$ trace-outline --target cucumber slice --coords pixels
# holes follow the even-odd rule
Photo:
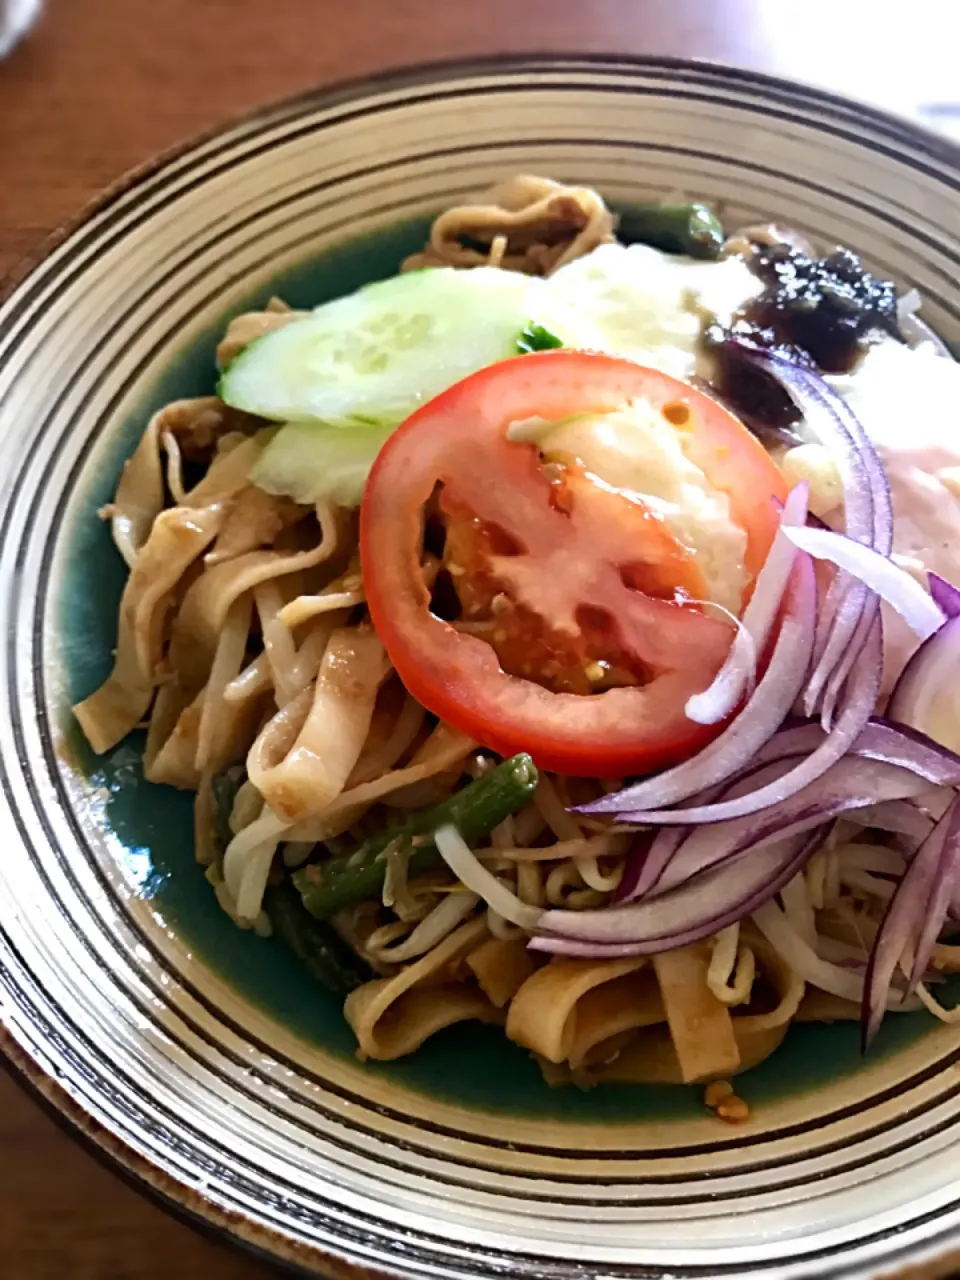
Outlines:
[[[492,267],[466,271],[434,268],[405,274],[366,287],[349,296],[320,306],[309,316],[257,340],[238,355],[220,379],[219,394],[228,405],[274,420],[320,423],[335,427],[384,427],[397,425],[419,406],[470,373],[519,353],[539,281]]]
[[[367,475],[382,445],[395,428],[391,426],[345,428],[298,421],[284,426],[267,446],[251,469],[249,480],[269,493],[289,496],[298,502],[311,505],[324,499],[348,508],[359,505]]]

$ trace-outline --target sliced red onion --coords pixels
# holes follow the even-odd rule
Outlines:
[[[832,729],[837,709],[844,687],[856,662],[863,651],[872,628],[878,616],[879,603],[875,596],[871,596],[863,608],[848,651],[836,666],[828,680],[822,696],[821,707],[821,722],[827,733]]]
[[[913,798],[911,803],[926,816],[930,817],[935,822],[941,818],[952,800],[955,788],[950,787],[931,787],[929,790]]]
[[[852,754],[897,765],[912,771],[935,787],[951,787],[960,784],[960,755],[937,743],[922,732],[884,718],[874,717],[869,720],[851,748]],[[790,756],[806,756],[817,750],[827,738],[823,730],[816,722],[802,722],[780,729],[752,760],[751,771],[762,765]]]
[[[865,977],[862,1007],[862,1037],[864,1050],[868,1047],[880,1026],[896,968],[908,946],[915,953],[907,995],[929,962],[933,946],[945,920],[946,910],[960,867],[960,801],[955,799],[910,863],[885,911],[872,948]],[[926,956],[921,954],[921,946],[927,950]]]
[[[686,835],[682,828],[665,828],[657,832],[645,831],[637,834],[625,858],[623,874],[613,894],[612,902],[617,905],[631,901],[645,891],[646,881],[653,871],[655,879]],[[657,851],[655,863],[648,869],[655,848],[666,833],[670,839],[670,848],[666,850],[661,849]]]
[[[548,910],[542,915],[530,948],[555,954],[607,958],[656,953],[684,946],[709,936],[751,913],[800,871],[821,841],[819,833],[814,839],[806,835],[780,841],[752,857],[728,865],[653,901],[587,912]]]
[[[883,471],[880,461],[861,424],[844,400],[814,371],[779,354],[759,347],[745,339],[729,338],[724,346],[734,355],[765,374],[779,384],[799,410],[809,431],[827,448],[839,471],[844,493],[845,528],[848,536],[874,544],[877,532],[875,506]]]
[[[578,809],[586,813],[617,813],[646,802],[677,803],[716,783],[724,781],[753,759],[789,713],[803,684],[813,639],[815,611],[815,584],[811,561],[804,554],[795,560],[785,600],[782,620],[770,662],[751,699],[731,724],[710,744],[690,759],[671,769]]]
[[[848,1000],[861,1001],[863,993],[863,978],[857,970],[862,966],[833,963],[817,954],[803,937],[795,931],[784,913],[771,899],[753,913],[753,921],[774,948],[797,975],[810,984]],[[887,1007],[897,1007],[904,1011],[919,1008],[919,1001],[904,998],[904,992],[893,990],[890,994]]]
[[[915,579],[886,556],[843,535],[828,530],[788,527],[783,531],[797,546],[815,558],[829,561],[858,579],[895,609],[921,639],[926,639],[943,625],[946,617],[931,597]]]
[[[782,776],[751,792],[710,804],[680,809],[637,809],[632,806],[620,810],[620,820],[646,824],[710,824],[773,809],[820,778],[848,752],[869,721],[879,693],[882,670],[882,638],[880,622],[877,618],[868,649],[862,655],[852,675],[844,706],[834,728],[817,749]],[[615,798],[632,801],[632,787]]]
[[[922,644],[908,662],[895,687],[888,705],[887,714],[893,720],[923,732],[945,737],[945,721],[955,732],[955,743],[960,744],[960,724],[953,726],[949,712],[960,683],[960,616],[951,618]],[[944,715],[945,703],[948,714]]]
[[[870,720],[850,749],[850,754],[905,768],[922,780],[949,795],[949,789],[960,784],[960,758],[920,733],[881,719]],[[726,783],[715,786],[695,796],[696,804],[708,805],[737,783],[737,795],[755,788],[765,780],[763,768],[773,762],[811,756],[822,747],[827,737],[818,724],[807,723],[780,730],[757,754],[751,766]],[[654,836],[644,833],[628,861],[614,901],[625,902],[637,900],[652,891],[687,837],[689,829],[680,825],[662,825]],[[866,826],[898,834],[897,845],[906,853],[912,853],[927,836],[934,822],[916,806],[926,801],[928,791],[922,787],[915,794],[915,804],[894,801],[874,803],[849,815]],[[766,778],[784,775],[782,765],[779,774],[766,772]],[[960,894],[955,908],[960,914]]]
[[[897,837],[893,844],[905,855],[912,855],[929,835],[935,822],[909,801],[890,801],[858,809],[851,817],[865,827],[885,832]]]
[[[899,765],[912,771],[935,787],[951,787],[960,785],[960,755],[936,742],[920,730],[882,718],[872,718],[853,748],[857,754]]]
[[[767,846],[772,841],[807,830],[864,806],[887,800],[907,799],[924,789],[924,781],[911,772],[883,762],[847,756],[817,780],[771,809],[694,829],[673,856],[652,892],[655,896],[686,880],[730,859]]]
[[[722,908],[723,925],[707,914],[695,917],[719,928],[749,913],[741,902],[741,914],[729,915],[732,903],[719,892],[727,893],[732,885],[750,884],[756,890],[750,869],[758,866],[769,871],[777,860],[766,855],[772,847],[782,853],[786,842],[820,827],[843,813],[878,800],[907,798],[926,785],[923,780],[907,771],[878,761],[850,758],[839,762],[829,774],[772,812],[694,831],[688,836],[665,869],[653,893],[638,903],[587,911],[547,911],[538,922],[536,933],[550,933],[591,943],[652,945],[655,938],[674,937],[693,927],[687,914],[689,904],[685,897],[679,915],[658,913],[658,907],[673,913],[676,893],[706,883],[710,895],[717,894],[713,907]],[[715,879],[715,875],[728,866],[744,867],[743,878]],[[710,912],[710,902],[697,910]]]
[[[944,840],[930,895],[922,916],[921,932],[915,944],[914,958],[907,986],[908,993],[913,991],[926,972],[932,959],[934,950],[960,886],[960,798],[955,796],[939,823],[947,825],[947,833]]]
[[[842,663],[845,667],[844,678],[862,650],[862,629],[871,627],[877,611],[877,604],[862,583],[852,580],[849,574],[842,572],[836,576],[828,589],[821,613],[815,644],[813,671],[804,693],[803,708],[804,715],[811,716],[815,713],[828,682]]]
[[[628,903],[643,897],[659,880],[665,868],[687,836],[687,832],[683,827],[662,827],[653,838],[637,849],[635,855],[627,859],[623,876],[612,900],[617,904]]]
[[[777,382],[799,409],[808,428],[828,450],[839,471],[843,488],[845,531],[848,537],[888,556],[892,548],[893,530],[892,504],[888,481],[878,454],[861,423],[845,401],[815,371],[739,338],[727,341],[727,349]],[[845,658],[856,637],[858,644],[866,641],[868,628],[855,635],[863,609],[874,610],[863,588],[851,582],[841,571],[828,591],[814,648],[814,663],[804,705],[807,714],[813,714],[823,690],[837,663]]]
[[[896,765],[910,770],[936,788],[960,786],[960,755],[939,744],[922,732],[884,718],[875,717],[869,720],[851,748],[851,754]],[[810,722],[784,728],[770,740],[753,761],[753,768],[787,756],[806,756],[817,750],[826,737],[820,725]]]
[[[685,707],[686,716],[698,723],[713,724],[726,718],[752,690],[757,664],[757,655],[764,652],[783,600],[796,556],[795,546],[778,530],[741,620],[741,624],[726,660],[709,688],[689,699]],[[803,525],[807,519],[808,485],[804,482],[795,487],[788,496],[781,513],[781,530],[784,525]]]
[[[689,834],[687,827],[677,826],[660,826],[653,838],[638,850],[638,856],[628,861],[625,872],[614,898],[615,902],[630,902],[646,896],[659,881],[665,869]],[[756,787],[768,778],[779,776],[790,765],[777,758],[776,762],[766,759],[737,775],[735,787],[730,782],[717,785],[701,793],[695,798],[698,803],[707,803],[722,795],[738,793]],[[766,755],[770,744],[761,754]]]
[[[960,589],[932,571],[928,571],[928,579],[931,596],[948,619],[960,615]]]
[[[687,700],[684,709],[687,718],[702,724],[715,724],[727,718],[737,707],[745,696],[749,697],[754,690],[758,663],[758,652],[756,642],[745,622],[729,611],[709,601],[690,601],[691,604],[711,605],[722,612],[734,625],[734,637],[725,660],[711,685],[701,693],[693,695]]]

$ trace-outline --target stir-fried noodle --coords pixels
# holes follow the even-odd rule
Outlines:
[[[536,1057],[550,1083],[687,1082],[724,1078],[757,1064],[777,1048],[792,1021],[859,1017],[862,973],[882,912],[906,863],[896,847],[871,835],[868,823],[842,822],[777,897],[714,937],[659,954],[611,959],[547,956],[527,948],[529,930],[508,915],[514,900],[530,908],[592,909],[612,903],[637,831],[573,811],[618,784],[541,772],[531,796],[470,845],[492,886],[488,895],[466,887],[445,863],[418,870],[416,840],[389,839],[391,830],[491,773],[497,758],[433,716],[405,691],[369,618],[359,560],[356,513],[325,502],[311,508],[255,487],[247,475],[276,428],[209,397],[169,404],[151,420],[104,513],[129,571],[120,606],[114,667],[105,684],[75,708],[94,750],[105,752],[146,721],[145,777],[196,792],[196,852],[221,905],[241,928],[270,933],[269,891],[295,871],[322,884],[328,860],[343,861],[382,835],[382,885],[331,913],[334,928],[368,976],[347,994],[344,1009],[363,1057],[389,1060],[412,1052],[440,1029],[466,1019],[493,1023]],[[521,177],[437,218],[424,251],[403,265],[493,266],[543,276],[614,238],[615,221],[595,191]],[[275,301],[266,310],[232,319],[217,352],[222,366],[261,335],[277,331],[298,315]],[[939,946],[933,964],[946,972],[960,968],[957,951]],[[444,566],[442,547],[423,551],[425,580]],[[947,1018],[927,985],[905,1007],[924,1005]]]

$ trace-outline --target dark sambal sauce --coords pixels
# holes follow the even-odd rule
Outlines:
[[[816,258],[788,244],[757,246],[746,261],[764,283],[764,291],[741,311],[727,330],[712,325],[704,337],[715,366],[711,381],[719,395],[737,411],[749,425],[785,434],[798,419],[798,411],[782,389],[756,370],[749,368],[722,344],[729,335],[739,337],[827,374],[847,373],[856,365],[874,335],[882,332],[902,341],[895,284],[871,275],[854,252],[840,248],[824,258]]]

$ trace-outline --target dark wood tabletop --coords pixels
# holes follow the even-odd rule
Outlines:
[[[468,5],[452,0],[115,0],[49,0],[41,24],[0,66],[0,277],[123,172],[189,136],[260,103],[316,85],[398,64],[506,51],[615,52],[690,55],[796,76],[956,130],[960,124],[960,89],[951,32],[956,0],[916,0],[891,12],[871,0],[809,0],[791,6],[782,0],[486,0]],[[14,1083],[0,1072],[0,1280],[246,1280],[276,1274],[268,1267],[167,1217],[72,1142]]]

